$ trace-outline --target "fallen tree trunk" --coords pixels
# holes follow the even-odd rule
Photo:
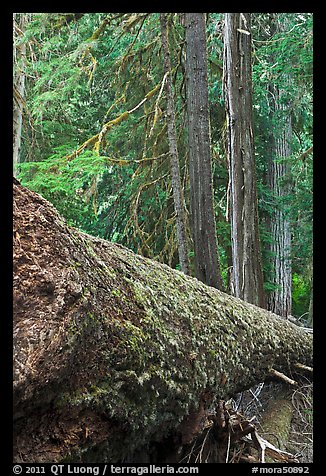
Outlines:
[[[223,293],[164,265],[137,255],[124,247],[87,235],[67,226],[51,204],[37,194],[28,190],[15,181],[14,188],[14,441],[15,461],[36,462],[78,461],[89,462],[144,461],[153,447],[171,436],[181,444],[189,444],[204,423],[206,409],[219,399],[224,399],[264,380],[272,368],[290,375],[299,371],[296,363],[312,366],[312,336],[297,326],[259,308]]]
[[[283,393],[278,394],[276,398],[271,401],[263,414],[261,425],[262,429],[261,434],[270,443],[280,450],[287,451],[287,444],[291,428],[291,423],[294,409],[289,396],[289,392],[283,391]],[[273,458],[267,457],[265,462],[272,462]]]

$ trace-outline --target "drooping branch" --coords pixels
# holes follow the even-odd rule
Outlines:
[[[105,29],[112,21],[120,18],[125,16],[125,14],[123,13],[119,13],[113,16],[108,16],[104,18],[104,20],[100,23],[99,27],[95,30],[90,38],[90,41],[93,41],[98,40],[101,35],[105,30]]]
[[[134,107],[131,110],[125,111],[114,119],[111,120],[104,124],[104,125],[99,133],[94,135],[86,141],[71,154],[70,154],[65,158],[69,161],[77,157],[84,150],[91,145],[97,154],[99,150],[104,137],[109,131],[112,127],[120,123],[124,120],[128,118],[130,114],[131,114],[141,107],[144,103],[153,97],[156,92],[160,89],[161,85],[160,82],[155,88],[148,92],[142,100]]]
[[[49,25],[50,23],[52,29],[55,30],[59,30],[63,27],[68,25],[69,23],[78,21],[81,18],[86,14],[84,13],[52,13],[54,14],[49,14]]]
[[[309,155],[313,153],[313,146],[310,147],[304,152],[299,156],[297,160],[300,161],[300,160],[302,161],[306,160],[306,159]]]

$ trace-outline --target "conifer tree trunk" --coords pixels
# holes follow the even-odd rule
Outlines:
[[[14,54],[14,62],[16,69],[14,75],[14,100],[13,123],[13,172],[15,177],[17,174],[17,167],[20,161],[20,153],[22,133],[23,109],[23,104],[25,93],[25,72],[26,50],[26,45],[24,42],[18,45],[18,39],[22,36],[27,20],[27,14],[14,13],[14,27],[15,35],[13,56]]]
[[[196,275],[198,279],[211,286],[221,289],[222,283],[217,244],[213,197],[212,175],[210,141],[210,130],[208,96],[207,65],[206,36],[205,13],[185,13],[186,41],[186,59],[187,97],[189,149],[190,197],[191,222],[194,246]]]
[[[291,314],[292,300],[292,277],[291,254],[291,234],[290,219],[286,210],[284,200],[291,192],[291,186],[290,177],[291,171],[289,162],[287,159],[291,154],[292,126],[289,109],[289,105],[284,100],[283,96],[284,92],[274,85],[271,89],[273,99],[272,138],[272,152],[269,158],[268,181],[274,204],[269,223],[271,238],[270,247],[272,263],[272,281],[276,288],[268,295],[268,309],[281,316],[286,317]]]
[[[261,250],[259,230],[256,182],[256,167],[255,160],[252,115],[251,38],[250,13],[225,13],[224,77],[225,81],[224,86],[228,121],[228,151],[230,182],[230,206],[231,218],[233,279],[233,291],[236,296],[261,307],[265,307]]]
[[[292,277],[291,254],[291,230],[289,214],[286,208],[286,201],[292,190],[291,177],[291,168],[288,158],[292,152],[292,134],[291,107],[289,93],[291,89],[291,78],[286,74],[278,75],[277,82],[269,85],[270,109],[270,128],[271,136],[267,180],[271,193],[274,206],[269,218],[269,229],[271,237],[270,244],[270,252],[272,263],[272,274],[271,279],[275,289],[268,295],[268,309],[282,317],[286,317],[291,314],[292,302]],[[285,30],[287,25],[278,21],[277,15],[271,14],[270,19],[270,35],[272,36]],[[274,64],[275,57],[271,55],[270,62]]]
[[[165,86],[167,98],[167,125],[169,145],[169,149],[171,160],[171,173],[175,213],[176,215],[176,225],[178,245],[179,260],[181,269],[185,274],[189,274],[189,263],[185,219],[184,199],[183,194],[180,176],[179,163],[177,144],[177,139],[174,108],[173,89],[171,73],[171,65],[168,38],[167,25],[167,13],[160,13],[161,35],[164,58],[164,70],[167,75]]]

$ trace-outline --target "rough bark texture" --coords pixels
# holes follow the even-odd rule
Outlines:
[[[195,257],[196,277],[208,285],[221,289],[222,285],[216,235],[215,217],[213,203],[213,189],[212,182],[210,130],[208,95],[206,39],[205,13],[185,13],[186,43],[186,68],[187,90],[187,103],[189,138],[189,158],[191,222],[194,246]]]
[[[275,86],[271,87],[273,97],[273,125],[272,152],[269,158],[269,167],[268,180],[274,202],[274,205],[270,220],[270,224],[271,242],[270,247],[272,263],[272,281],[275,286],[275,290],[271,292],[268,298],[268,309],[277,314],[284,317],[291,315],[292,299],[292,277],[291,254],[291,230],[290,221],[284,200],[291,192],[291,186],[290,176],[291,170],[289,162],[287,159],[291,154],[292,128],[289,105],[284,100],[282,90]]]
[[[291,102],[292,98],[291,91],[291,78],[285,73],[278,77],[276,83],[271,83],[269,88],[271,133],[270,142],[270,152],[268,162],[268,182],[271,192],[273,204],[273,210],[270,217],[269,226],[271,243],[270,248],[272,271],[271,280],[276,288],[268,295],[268,309],[284,318],[291,314],[292,304],[292,274],[291,251],[291,228],[289,214],[286,210],[287,206],[286,201],[291,193],[291,168],[288,158],[292,152],[292,139]],[[269,26],[270,34],[270,39],[288,29],[288,25],[278,21],[277,15],[271,13]],[[271,54],[270,63],[275,64],[275,57]]]
[[[307,325],[312,328],[313,326],[313,283],[311,286],[310,298],[309,305],[308,316]]]
[[[181,270],[186,274],[189,274],[189,264],[185,218],[185,211],[184,200],[180,176],[176,129],[174,108],[173,89],[171,73],[171,65],[168,38],[166,13],[160,13],[161,34],[164,58],[164,70],[167,75],[166,82],[167,106],[167,126],[169,145],[169,149],[171,160],[171,174],[175,213],[176,217],[176,223],[178,246],[178,251]]]
[[[291,395],[289,391],[284,390],[273,396],[273,400],[271,400],[263,414],[260,424],[261,428],[260,433],[266,440],[280,450],[289,451],[287,445],[291,429],[291,424],[294,412],[294,409],[291,400]],[[266,459],[266,463],[274,462],[273,458],[267,457]]]
[[[271,367],[290,374],[296,361],[311,366],[312,356],[312,337],[297,326],[255,306],[223,293],[167,266],[140,256],[121,246],[87,235],[67,226],[51,204],[37,194],[26,189],[14,179],[14,447],[15,461],[36,462],[78,461],[89,462],[147,462],[155,446],[166,439],[184,444],[191,441],[195,424],[197,433],[207,408],[219,399],[232,395],[264,380]]]
[[[15,177],[17,173],[17,168],[20,161],[20,153],[22,133],[23,111],[23,105],[25,93],[25,72],[26,50],[26,45],[24,42],[19,45],[17,44],[23,35],[28,16],[30,14],[16,13],[14,15],[14,29],[15,33],[14,50],[14,61],[16,68],[14,76],[14,99],[13,122],[13,172]]]
[[[252,117],[251,29],[249,13],[225,13],[225,38],[224,61],[225,94],[228,123],[228,150],[230,181],[230,201],[232,244],[233,268],[232,278],[234,295],[261,307],[266,307],[264,294],[261,249],[259,233],[257,194],[256,187],[256,166],[255,162]]]
[[[287,448],[288,437],[291,429],[291,422],[293,414],[293,406],[289,398],[278,398],[272,401],[271,401],[263,416],[261,424],[262,428],[262,435],[272,444],[282,450],[286,450]]]

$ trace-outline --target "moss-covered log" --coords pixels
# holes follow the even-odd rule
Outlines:
[[[51,204],[15,181],[14,186],[14,374],[15,460],[32,462],[83,461],[141,461],[146,451],[171,436],[183,443],[189,443],[205,417],[205,409],[217,400],[234,394],[264,380],[271,367],[289,374],[295,371],[294,363],[298,362],[310,366],[312,362],[312,336],[293,324],[266,311],[223,293],[164,265],[137,255],[124,247],[87,235],[67,226]]]

